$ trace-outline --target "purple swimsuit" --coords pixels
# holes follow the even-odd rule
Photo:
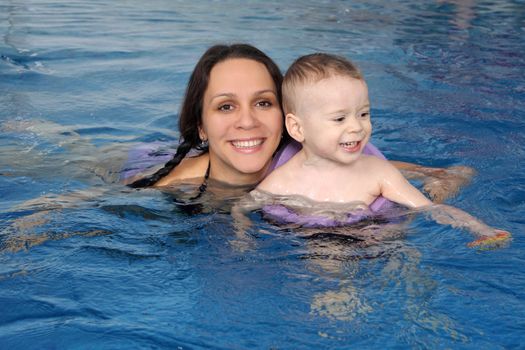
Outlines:
[[[372,215],[384,209],[391,207],[393,203],[381,196],[370,203],[368,211],[360,211],[347,214],[345,219],[341,220],[336,220],[330,217],[311,215],[302,215],[297,213],[283,205],[278,204],[274,205],[267,205],[263,207],[264,216],[280,223],[290,223],[297,224],[304,227],[317,227],[340,226],[348,225],[354,223]],[[292,141],[279,151],[275,155],[270,166],[269,172],[270,172],[285,163],[295,155],[302,147],[299,142]],[[372,155],[382,159],[386,159],[382,153],[374,146],[370,143],[366,143],[363,154]]]

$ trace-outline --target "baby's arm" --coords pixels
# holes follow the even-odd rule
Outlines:
[[[389,162],[375,158],[371,158],[370,161],[371,166],[369,168],[376,174],[379,185],[381,195],[389,200],[411,208],[418,208],[433,205],[432,201],[425,196],[416,188],[402,175],[400,171]]]
[[[264,200],[262,200],[260,196],[264,194],[256,189],[241,198],[240,200],[236,202],[232,208],[231,213],[237,225],[241,225],[238,228],[242,227],[247,228],[251,225],[251,221],[248,219],[247,214],[253,211],[260,209],[264,206]]]
[[[421,208],[430,212],[434,220],[441,224],[447,224],[459,228],[465,228],[474,234],[482,237],[476,241],[471,243],[470,246],[484,244],[507,239],[510,237],[510,233],[502,230],[495,229],[489,226],[460,209],[448,205],[440,204],[434,204],[417,189],[407,181],[397,169],[387,162],[382,162],[379,180],[381,184],[381,193],[385,198],[412,208]]]
[[[253,240],[250,235],[246,234],[252,225],[252,222],[248,215],[254,211],[263,208],[268,197],[265,193],[261,192],[256,189],[247,194],[234,204],[231,210],[231,213],[233,220],[234,231],[236,238],[230,242],[234,247],[240,251],[244,251],[253,248]]]
[[[447,224],[457,228],[464,228],[468,230],[472,233],[481,237],[467,245],[470,247],[493,244],[508,240],[511,236],[509,232],[491,227],[462,210],[452,206],[442,204],[438,204],[427,208],[435,221],[441,224]]]

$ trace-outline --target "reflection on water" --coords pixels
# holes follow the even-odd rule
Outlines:
[[[304,2],[284,5],[277,1],[242,3],[236,0],[206,3],[164,1],[108,3],[77,1],[0,2],[0,282],[0,344],[5,348],[130,348],[520,348],[522,336],[518,329],[525,315],[523,285],[525,266],[521,257],[525,207],[523,199],[524,123],[524,8],[520,1],[402,1]],[[490,251],[468,249],[469,234],[433,223],[418,213],[403,211],[348,227],[318,229],[278,224],[259,210],[249,211],[241,222],[230,214],[247,189],[210,182],[206,193],[198,193],[199,179],[176,188],[133,190],[120,185],[123,168],[135,162],[133,170],[153,171],[156,165],[136,162],[132,152],[146,145],[162,145],[168,154],[178,142],[177,114],[190,71],[204,49],[215,42],[249,41],[264,50],[284,69],[299,55],[321,50],[349,56],[363,68],[371,93],[375,143],[389,158],[411,161],[431,166],[474,166],[478,175],[449,202],[515,234],[510,246]],[[316,208],[333,215],[335,208]]]

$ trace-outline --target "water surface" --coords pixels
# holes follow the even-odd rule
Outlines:
[[[124,1],[5,1],[0,1],[0,327],[0,347],[8,349],[251,348],[434,348],[479,349],[520,348],[525,325],[524,200],[524,126],[525,108],[524,51],[525,5],[522,1],[399,1],[395,2],[307,1],[291,5],[275,1],[253,2]],[[228,212],[235,195],[227,200],[210,192],[189,209],[175,205],[174,194],[152,190],[131,191],[117,182],[129,150],[142,143],[176,143],[178,111],[189,74],[204,49],[218,42],[250,42],[268,53],[283,70],[299,55],[322,50],[347,56],[359,64],[368,82],[372,101],[373,141],[387,157],[433,166],[468,165],[478,170],[472,182],[447,202],[514,234],[511,244],[492,250],[471,249],[465,245],[473,239],[470,233],[436,224],[423,215],[410,215],[392,238],[375,245],[362,245],[332,229],[309,238],[297,227],[279,227],[253,212],[250,227],[239,227]]]

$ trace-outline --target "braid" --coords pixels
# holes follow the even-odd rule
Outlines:
[[[158,171],[151,175],[137,180],[130,184],[127,185],[132,188],[142,188],[151,186],[158,182],[161,178],[165,176],[178,165],[192,148],[192,143],[187,141],[183,141],[178,147],[176,152],[172,159],[165,164],[163,168],[159,169]]]

